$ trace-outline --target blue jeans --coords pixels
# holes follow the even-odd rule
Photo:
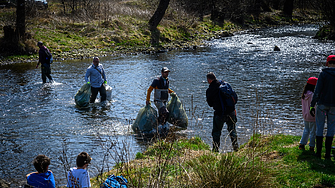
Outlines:
[[[323,105],[317,105],[316,112],[316,136],[323,136],[323,132],[325,123],[326,116],[327,118],[327,132],[326,136],[329,137],[333,137],[335,132],[335,107],[331,107]]]
[[[313,122],[304,121],[304,125],[305,125],[302,137],[300,141],[300,144],[305,145],[307,144],[308,140],[309,137],[310,139],[310,141],[309,146],[311,147],[315,147],[316,130],[316,124],[317,123]]]

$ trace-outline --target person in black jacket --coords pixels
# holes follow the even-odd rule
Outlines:
[[[220,99],[219,92],[219,87],[221,84],[216,78],[215,73],[211,72],[207,74],[207,80],[210,85],[206,92],[206,98],[208,105],[214,109],[213,126],[212,132],[213,142],[213,149],[214,153],[219,151],[220,143],[220,138],[223,125],[226,121],[227,127],[227,129],[232,142],[232,144],[234,151],[237,151],[239,147],[238,146],[237,138],[236,125],[236,121],[237,121],[235,108],[227,108],[223,111]]]
[[[39,60],[36,66],[37,69],[40,63],[41,65],[42,79],[43,83],[46,83],[46,78],[47,76],[49,80],[52,84],[53,80],[51,74],[50,61],[51,60],[47,58],[47,52],[51,53],[50,52],[49,49],[43,45],[43,43],[39,41],[37,44],[37,45],[40,49],[39,50]]]
[[[316,157],[321,158],[322,147],[323,141],[323,136],[325,121],[327,118],[327,130],[325,142],[325,147],[326,151],[325,155],[325,159],[331,159],[331,148],[334,135],[335,131],[335,55],[328,56],[326,64],[327,68],[322,69],[322,71],[319,75],[318,79],[310,107],[310,112],[312,116],[316,115],[316,147],[317,147]],[[315,104],[316,106],[316,114],[315,113]]]

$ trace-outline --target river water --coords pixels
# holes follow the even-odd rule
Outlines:
[[[134,136],[131,126],[140,108],[145,106],[146,91],[154,78],[160,75],[160,69],[166,65],[171,71],[169,76],[171,89],[175,91],[183,103],[189,118],[189,128],[176,133],[187,137],[200,136],[206,143],[211,144],[211,132],[213,111],[206,103],[205,93],[208,86],[205,75],[212,70],[218,78],[229,82],[238,94],[239,98],[237,109],[238,120],[237,125],[238,140],[240,144],[245,143],[255,131],[264,134],[281,134],[302,135],[303,125],[300,96],[307,79],[311,76],[318,76],[328,55],[335,53],[334,42],[312,39],[319,27],[315,25],[302,25],[247,31],[228,38],[212,40],[207,47],[200,47],[195,50],[174,51],[152,55],[145,54],[114,57],[102,57],[101,61],[106,71],[108,83],[113,88],[112,101],[104,108],[98,102],[91,109],[81,110],[75,107],[74,95],[85,82],[84,77],[86,69],[91,63],[91,59],[64,61],[57,61],[52,64],[52,75],[56,82],[52,84],[41,84],[40,69],[35,69],[36,63],[15,64],[0,67],[0,178],[12,183],[12,188],[24,183],[26,174],[35,170],[32,164],[33,158],[39,154],[45,154],[51,158],[50,170],[54,173],[57,185],[66,185],[65,170],[68,166],[75,166],[75,157],[82,151],[87,151],[93,158],[89,171],[92,177],[102,169],[106,170],[122,158],[133,159],[136,153],[146,150],[148,143]],[[224,126],[221,151],[231,151],[231,144]],[[273,51],[276,44],[282,51]],[[65,165],[60,158],[69,160]]]

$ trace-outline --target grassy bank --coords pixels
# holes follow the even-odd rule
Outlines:
[[[68,14],[62,12],[62,4],[55,2],[50,2],[47,10],[36,10],[28,15],[26,21],[26,30],[28,34],[28,38],[25,43],[20,44],[20,48],[27,53],[20,55],[14,52],[1,52],[0,57],[0,63],[13,62],[36,61],[38,49],[36,45],[37,41],[43,41],[47,47],[51,50],[56,60],[86,58],[94,56],[106,56],[120,54],[154,53],[160,50],[189,49],[193,49],[199,46],[204,45],[204,41],[222,37],[230,36],[233,33],[245,29],[267,27],[277,25],[320,22],[320,15],[312,11],[295,11],[292,20],[282,15],[281,11],[275,10],[271,12],[262,13],[256,18],[250,15],[245,18],[244,24],[238,24],[227,20],[223,23],[214,22],[209,19],[210,15],[204,17],[202,21],[197,17],[188,13],[171,3],[163,19],[158,27],[160,34],[160,46],[154,48],[150,46],[150,32],[148,28],[148,21],[153,14],[157,5],[149,5],[148,1],[140,0],[114,2],[111,6],[108,17],[101,15],[93,17],[87,15],[82,12],[76,12]],[[1,18],[0,23],[2,27],[6,25],[15,25],[15,13],[16,9],[0,9]],[[1,29],[0,37],[4,37]]]
[[[270,136],[254,135],[247,143],[241,146],[238,152],[220,154],[211,152],[209,147],[198,137],[189,139],[173,140],[161,140],[150,146],[146,152],[142,153],[137,153],[136,159],[129,162],[120,162],[112,170],[97,177],[91,178],[92,187],[98,188],[109,174],[122,175],[129,181],[129,187],[315,187],[335,187],[335,168],[334,159],[330,160],[318,159],[309,151],[303,151],[298,149],[298,143],[301,137],[297,136],[283,135],[274,135]]]

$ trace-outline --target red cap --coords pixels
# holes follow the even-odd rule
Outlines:
[[[315,86],[317,83],[318,78],[314,77],[310,77],[307,82],[307,83]]]
[[[331,61],[334,61],[335,63],[335,55],[329,55],[327,58],[327,63]]]

